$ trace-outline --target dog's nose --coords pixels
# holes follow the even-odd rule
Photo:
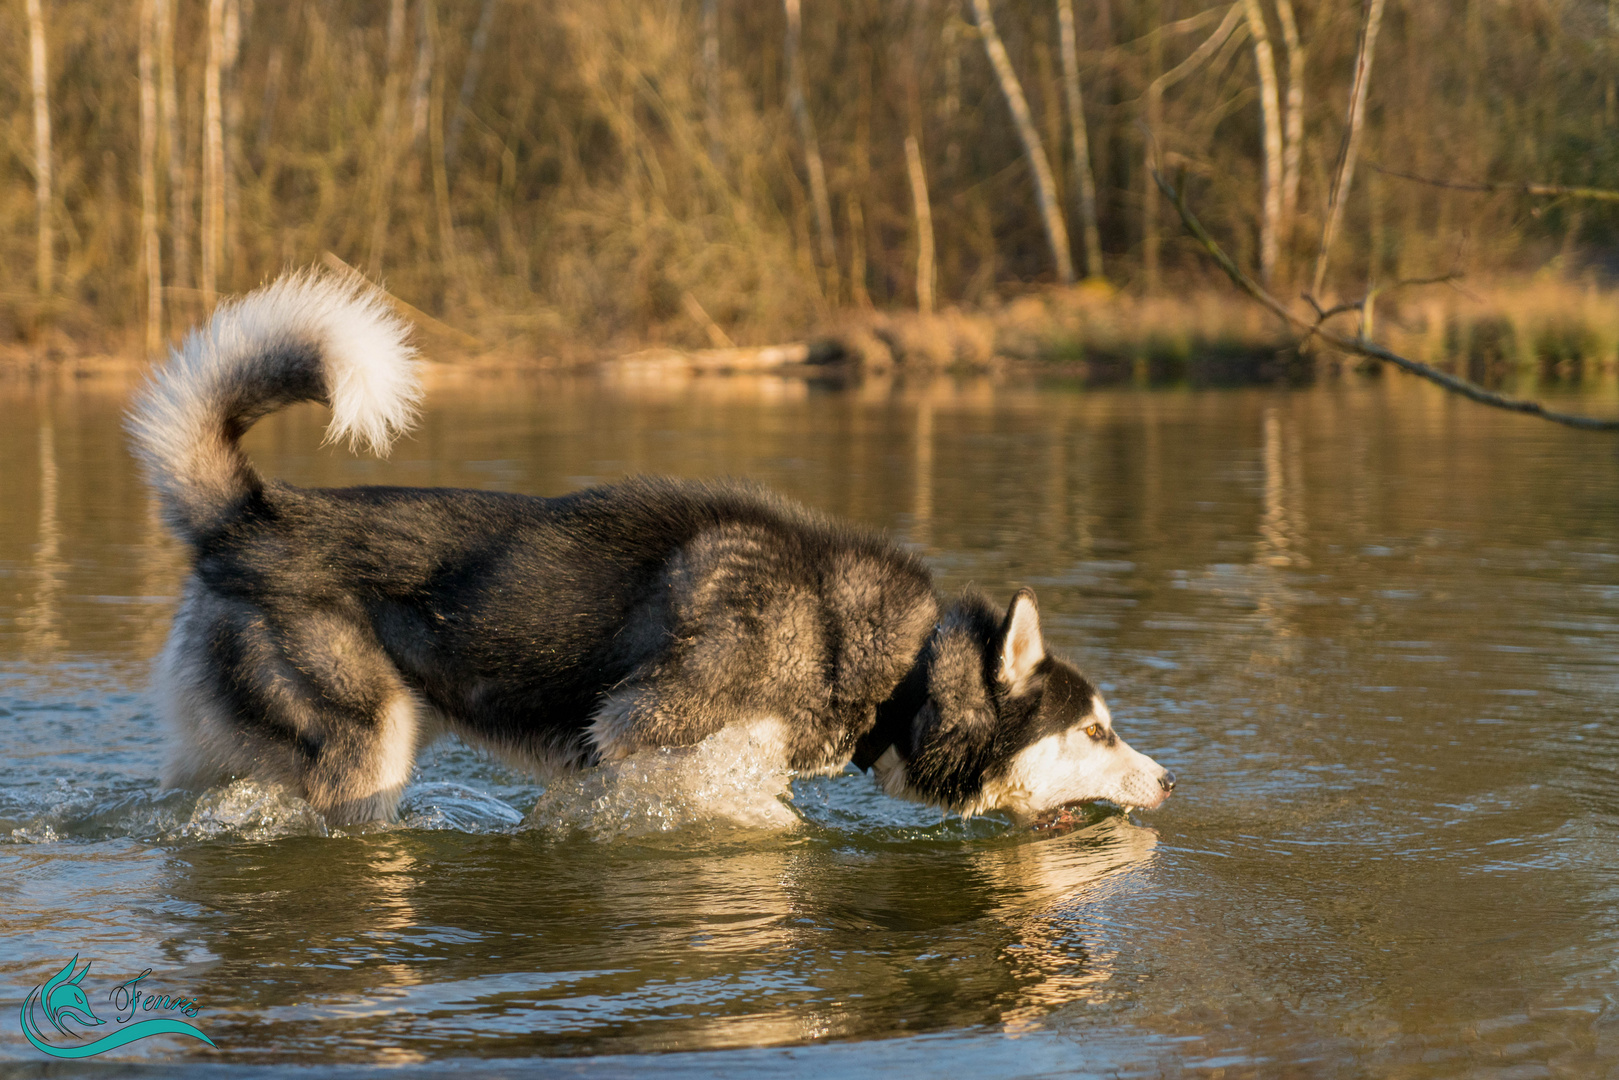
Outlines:
[[[1165,770],[1158,780],[1159,786],[1166,792],[1172,792],[1176,784],[1175,774],[1171,771]]]

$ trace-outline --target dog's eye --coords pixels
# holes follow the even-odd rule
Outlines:
[[[1101,740],[1104,735],[1103,727],[1099,724],[1092,724],[1084,729],[1086,735],[1095,740]]]

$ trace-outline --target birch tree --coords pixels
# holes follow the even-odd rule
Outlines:
[[[52,294],[54,277],[53,259],[54,247],[51,218],[52,190],[52,164],[51,125],[48,95],[46,37],[41,0],[27,0],[26,9],[30,38],[31,81],[35,142],[35,181],[37,232],[37,287],[41,298],[47,298]]]
[[[1273,50],[1260,0],[1243,0],[1249,34],[1252,38],[1260,86],[1260,97],[1263,132],[1263,174],[1260,260],[1262,281],[1268,284],[1273,280],[1276,265],[1282,208],[1283,176],[1282,118]]]
[[[1058,280],[1065,285],[1072,284],[1075,278],[1065,223],[1058,201],[1054,177],[1021,86],[996,28],[988,0],[972,0],[976,20],[985,49],[1010,112],[1034,177],[1040,213],[1056,266]]]
[[[1303,117],[1306,52],[1300,40],[1291,0],[1275,0],[1287,52],[1288,80],[1285,109],[1282,179],[1281,235],[1285,244],[1292,233],[1296,219],[1303,140]]]
[[[1096,191],[1088,144],[1088,135],[1078,70],[1077,37],[1072,0],[1058,0],[1059,35],[1066,101],[1069,115],[1080,220],[1085,246],[1086,273],[1089,278],[1102,278],[1103,265],[1096,211]]]

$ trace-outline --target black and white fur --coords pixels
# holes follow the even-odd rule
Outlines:
[[[1001,808],[1024,818],[1085,799],[1154,808],[1168,796],[1174,777],[1117,738],[1099,692],[1070,666],[1044,651],[1033,593],[1020,591],[1005,615],[974,593],[942,606],[925,565],[887,540],[824,518],[751,486],[638,479],[549,499],[477,491],[388,487],[304,490],[258,476],[237,441],[257,418],[300,399],[326,402],[334,415],[327,435],[382,452],[414,419],[420,392],[406,329],[382,298],[361,285],[297,274],[222,307],[153,376],[132,410],[128,428],[171,527],[193,549],[194,563],[155,680],[174,734],[165,784],[198,789],[242,775],[289,784],[336,824],[391,817],[419,749],[445,729],[532,767],[583,769],[652,748],[690,746],[725,728],[748,726],[790,770],[835,773],[853,759],[894,794],[971,814]]]

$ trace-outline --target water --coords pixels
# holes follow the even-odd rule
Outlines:
[[[162,533],[122,444],[118,385],[0,385],[0,1006],[0,1072],[37,1071],[12,1007],[75,953],[92,960],[90,1000],[147,967],[159,991],[194,996],[215,1051],[171,1035],[114,1054],[138,1074],[257,1066],[272,1074],[384,1065],[414,1072],[725,1075],[1055,1075],[1586,1076],[1619,1072],[1619,794],[1619,459],[1613,440],[1484,410],[1393,379],[1304,390],[1094,391],[970,382],[835,389],[772,379],[626,384],[517,378],[442,380],[431,388],[423,428],[385,463],[318,448],[322,412],[307,408],[266,421],[247,441],[262,470],[298,483],[444,483],[551,495],[634,471],[755,477],[807,503],[883,529],[926,554],[947,592],[972,581],[1004,600],[1022,583],[1038,589],[1048,640],[1101,682],[1124,736],[1181,777],[1164,809],[1130,818],[1103,809],[1039,832],[991,816],[965,821],[885,798],[860,774],[793,782],[794,827],[764,831],[698,821],[651,764],[619,784],[591,777],[546,788],[452,742],[424,755],[397,826],[337,831],[288,794],[245,783],[201,795],[156,790],[162,740],[144,682],[173,605],[184,556]]]

